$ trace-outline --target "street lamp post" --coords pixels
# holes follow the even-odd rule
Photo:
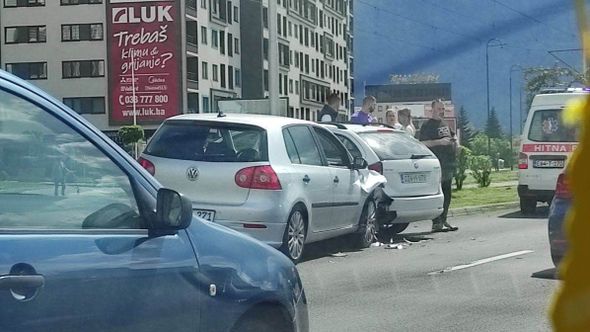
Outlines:
[[[486,44],[486,89],[487,111],[487,122],[489,122],[490,116],[490,99],[489,78],[489,48],[490,46],[495,47],[502,47],[504,44],[499,40],[495,38],[490,38]],[[491,153],[491,140],[488,134],[488,157]],[[489,45],[493,42],[495,42],[498,44],[494,45]]]
[[[509,117],[510,117],[509,121],[510,129],[509,127],[510,142],[510,146],[511,158],[514,156],[513,139],[513,116],[512,105],[513,107],[512,98],[512,73],[515,71],[522,70],[521,66],[517,64],[511,66],[509,73],[509,98],[510,102],[509,113]],[[514,168],[514,163],[511,159],[511,164],[510,167],[512,171]],[[520,116],[522,119],[522,114]]]

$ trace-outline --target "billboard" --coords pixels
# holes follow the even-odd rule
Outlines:
[[[181,113],[182,108],[181,63],[181,29],[180,0],[107,0],[107,33],[109,96],[109,124],[114,125],[132,124],[134,116],[134,105],[136,110],[135,114],[138,124],[156,124],[169,117]]]

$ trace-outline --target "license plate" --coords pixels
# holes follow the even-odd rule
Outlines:
[[[425,173],[404,173],[402,174],[401,175],[401,182],[404,184],[427,183],[427,174]]]
[[[196,216],[211,222],[213,222],[215,217],[215,211],[211,210],[194,209],[193,212]]]
[[[534,160],[533,163],[533,167],[536,168],[564,168],[565,164],[565,160]]]

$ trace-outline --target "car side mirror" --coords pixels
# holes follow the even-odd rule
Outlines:
[[[192,203],[187,197],[171,189],[162,188],[158,190],[157,197],[156,218],[157,216],[157,229],[171,229],[178,230],[187,228],[190,224],[193,216]]]
[[[367,162],[364,158],[360,157],[354,157],[352,164],[352,169],[357,170],[364,169],[368,167],[368,163]]]

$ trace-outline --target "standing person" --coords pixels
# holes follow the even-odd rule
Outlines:
[[[385,119],[386,117],[386,124],[394,128],[395,129],[402,130],[403,128],[401,124],[398,121],[395,111],[391,108],[389,108],[386,112]]]
[[[442,172],[441,185],[444,196],[444,209],[442,214],[433,220],[432,232],[455,231],[459,229],[450,225],[447,221],[448,210],[451,202],[452,184],[453,175],[456,165],[456,156],[457,146],[455,135],[443,119],[444,115],[444,105],[441,100],[436,100],[432,102],[432,117],[423,124],[420,130],[419,138],[436,156],[440,161]]]
[[[407,108],[405,108],[398,111],[398,120],[401,125],[406,132],[413,137],[414,137],[416,133],[416,129],[412,121],[411,110]]]
[[[351,123],[362,124],[366,124],[373,123],[374,119],[371,114],[374,112],[376,105],[376,98],[372,96],[368,96],[364,98],[362,107],[360,111],[354,113],[351,118]]]
[[[331,93],[327,98],[326,103],[320,112],[319,115],[320,122],[337,122],[338,111],[341,101],[339,95],[335,93]]]
[[[66,165],[66,156],[61,156],[55,163],[53,168],[54,192],[54,196],[58,196],[58,189],[61,184],[61,196],[65,196],[66,184],[66,178],[67,174],[71,172]]]

